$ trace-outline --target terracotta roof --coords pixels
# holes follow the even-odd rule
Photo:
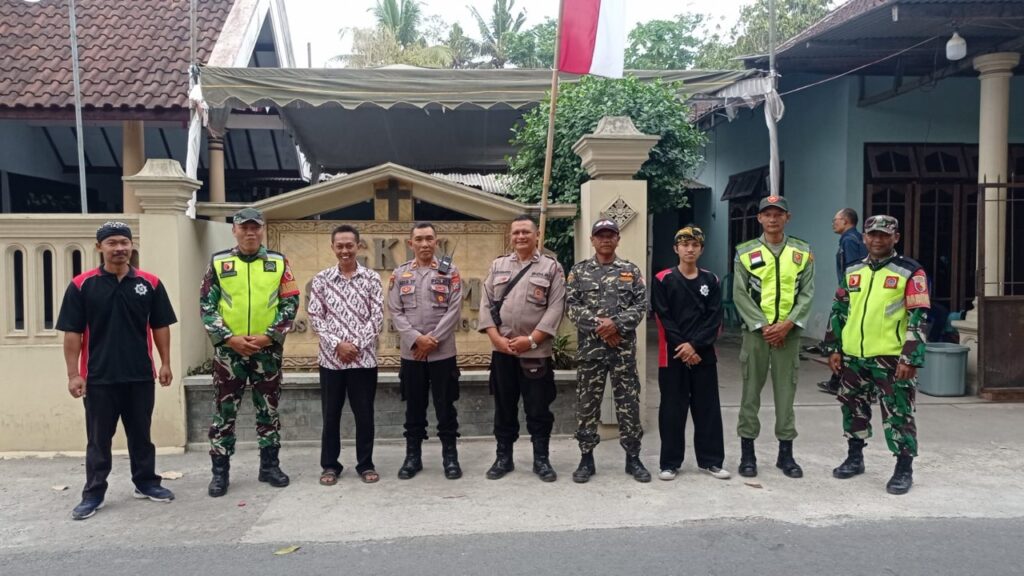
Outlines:
[[[77,0],[76,5],[82,97],[84,109],[118,109],[122,110],[187,109],[187,70],[190,58],[189,5],[188,0]],[[67,4],[62,0],[46,0],[36,3],[13,0],[0,2],[0,108],[59,110],[74,107]],[[202,63],[209,57],[235,0],[204,0],[197,3],[197,57]]]

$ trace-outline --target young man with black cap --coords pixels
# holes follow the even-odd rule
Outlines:
[[[760,237],[737,246],[734,267],[733,299],[744,325],[740,361],[743,372],[743,383],[737,431],[741,439],[741,458],[738,471],[744,477],[757,476],[757,469],[754,442],[760,432],[759,412],[761,393],[770,369],[773,388],[776,419],[775,434],[780,444],[776,465],[789,478],[801,478],[803,473],[793,456],[793,441],[797,435],[793,405],[797,386],[800,336],[809,316],[814,289],[814,263],[810,246],[804,241],[785,234],[785,228],[790,218],[787,200],[780,196],[767,196],[760,201],[757,218],[763,229]]]
[[[633,263],[618,257],[616,251],[620,239],[619,226],[615,221],[603,217],[592,225],[591,242],[595,251],[594,256],[573,266],[566,280],[568,318],[577,326],[577,411],[578,429],[575,436],[582,454],[580,463],[573,475],[574,482],[585,483],[597,472],[593,452],[599,441],[600,408],[607,380],[611,379],[620,434],[620,444],[626,452],[625,472],[639,482],[650,482],[651,475],[640,459],[642,431],[639,398],[641,388],[636,361],[636,330],[647,311],[646,288],[640,268]]]
[[[216,497],[226,494],[229,483],[229,459],[235,448],[235,422],[239,405],[247,382],[252,384],[260,455],[259,480],[280,488],[289,485],[289,478],[280,468],[279,458],[280,438],[280,422],[277,409],[280,396],[282,354],[285,337],[292,327],[299,301],[299,289],[284,255],[263,247],[264,229],[263,215],[257,209],[245,208],[234,214],[232,231],[237,241],[237,247],[213,254],[200,289],[200,310],[205,327],[214,346],[214,363],[215,412],[209,433],[213,476],[208,488],[209,496]]]
[[[658,273],[652,285],[652,301],[657,320],[659,337],[659,365],[658,378],[661,400],[659,411],[659,427],[661,439],[660,479],[673,480],[682,466],[685,454],[685,431],[688,412],[693,414],[694,444],[698,468],[716,478],[727,479],[731,476],[724,468],[724,444],[717,372],[717,359],[714,344],[718,337],[723,318],[719,280],[713,273],[698,267],[697,263],[704,249],[704,234],[700,228],[690,225],[679,230],[675,235],[674,249],[679,259],[678,265]]]
[[[170,366],[170,325],[177,321],[164,287],[157,277],[129,265],[133,247],[131,228],[120,222],[106,222],[96,232],[97,248],[104,258],[101,266],[76,276],[67,288],[57,322],[57,329],[64,332],[64,354],[69,381],[68,388],[71,396],[84,399],[88,443],[86,454],[86,483],[80,504],[73,509],[72,518],[79,521],[88,518],[103,506],[112,463],[111,444],[119,418],[124,427],[131,464],[135,498],[169,503],[175,496],[161,485],[161,478],[155,473],[155,448],[149,436],[155,399],[153,381],[155,376],[151,346],[155,343],[161,363],[157,377],[162,387],[169,386],[173,378]]]

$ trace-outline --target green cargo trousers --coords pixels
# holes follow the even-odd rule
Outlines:
[[[778,440],[794,440],[797,435],[795,424],[794,403],[799,371],[799,348],[802,330],[795,326],[787,335],[783,347],[775,349],[769,347],[759,331],[747,331],[743,332],[740,360],[743,383],[737,431],[741,438],[756,439],[760,432],[760,422],[758,416],[763,388],[770,369],[776,417],[775,434]]]

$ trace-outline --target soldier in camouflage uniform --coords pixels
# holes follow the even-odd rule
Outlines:
[[[201,286],[200,309],[204,325],[214,346],[214,364],[215,412],[209,434],[214,475],[207,491],[211,497],[224,496],[229,485],[229,459],[235,448],[235,423],[239,405],[247,382],[252,384],[260,451],[259,480],[277,487],[288,486],[289,478],[279,468],[280,427],[278,404],[281,392],[281,363],[285,336],[291,330],[299,302],[299,290],[285,257],[263,247],[264,219],[258,210],[246,208],[234,214],[232,230],[238,243],[237,247],[213,254]]]
[[[895,470],[886,487],[890,494],[905,494],[912,486],[912,462],[918,451],[914,413],[917,368],[923,366],[925,346],[920,327],[930,306],[927,277],[920,264],[895,252],[894,248],[899,239],[897,218],[880,215],[866,219],[863,237],[869,253],[868,257],[847,267],[834,300],[826,344],[831,352],[830,365],[834,372],[841,375],[841,387],[837,398],[842,405],[844,434],[848,439],[848,458],[832,472],[835,478],[846,479],[864,473],[863,446],[872,435],[871,420],[871,401],[877,398],[880,403],[886,440],[890,450],[897,458]]]
[[[610,219],[601,219],[592,226],[591,241],[596,253],[592,258],[578,263],[571,270],[566,281],[568,316],[576,325],[578,332],[577,412],[578,430],[575,436],[582,452],[582,460],[573,475],[574,482],[585,484],[596,471],[593,452],[600,439],[598,427],[602,397],[609,374],[612,380],[621,445],[627,453],[625,471],[640,482],[649,482],[652,477],[639,458],[643,433],[640,421],[639,406],[640,383],[636,362],[636,330],[647,309],[645,286],[640,268],[631,262],[618,258],[615,252],[620,238],[618,225]]]

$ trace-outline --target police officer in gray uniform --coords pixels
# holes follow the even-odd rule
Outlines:
[[[553,370],[552,343],[564,312],[565,283],[563,269],[556,260],[537,251],[539,235],[536,223],[528,216],[522,215],[513,220],[510,233],[514,252],[494,259],[484,283],[478,329],[488,335],[492,343],[491,384],[495,402],[494,432],[497,442],[497,458],[487,473],[487,479],[499,479],[514,469],[512,447],[519,434],[519,397],[523,398],[528,430],[533,444],[533,471],[545,482],[555,481],[557,476],[548,459],[550,437],[555,419],[549,408],[556,395]]]
[[[388,306],[392,321],[400,336],[401,365],[399,374],[402,396],[406,403],[405,433],[407,448],[406,458],[398,473],[399,479],[410,479],[422,470],[421,445],[426,438],[428,395],[432,395],[437,422],[437,434],[442,444],[442,463],[446,479],[456,479],[462,476],[456,445],[458,434],[457,412],[454,403],[459,398],[459,371],[456,361],[455,330],[460,320],[463,295],[458,269],[446,257],[439,261],[435,257],[437,235],[434,226],[427,221],[414,224],[407,243],[416,257],[397,268],[390,277],[388,288]]]
[[[574,265],[566,280],[568,316],[576,324],[578,333],[577,410],[578,429],[576,436],[582,455],[580,465],[573,474],[573,482],[586,483],[596,471],[593,452],[600,439],[598,428],[601,402],[609,375],[612,383],[621,445],[626,453],[625,471],[640,482],[650,482],[651,475],[640,460],[641,440],[643,433],[640,421],[639,397],[641,387],[636,364],[636,330],[647,310],[646,289],[640,267],[615,255],[620,236],[617,223],[609,219],[600,219],[592,226],[591,240],[595,256]]]

